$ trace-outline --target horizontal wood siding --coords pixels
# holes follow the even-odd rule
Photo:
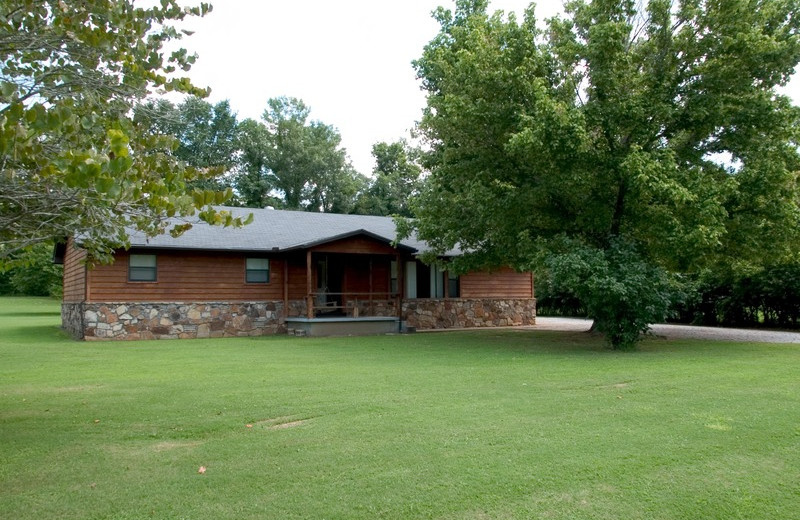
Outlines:
[[[288,290],[289,300],[297,300],[306,298],[307,294],[306,259],[304,254],[302,259],[293,257],[289,261]],[[316,284],[316,279],[313,275],[316,269],[312,266],[312,283]],[[315,284],[311,290],[314,290]]]
[[[533,286],[532,273],[518,273],[508,267],[494,272],[480,272],[464,274],[460,278],[460,298],[533,298]]]
[[[362,236],[358,236],[326,243],[316,246],[311,249],[313,253],[338,253],[369,254],[374,254],[397,255],[397,250],[390,245],[368,237]]]
[[[72,239],[69,239],[66,248],[64,261],[63,282],[63,301],[71,303],[80,302],[84,302],[86,295],[86,267],[84,263],[86,256],[86,250],[75,248]]]
[[[248,255],[187,252],[156,252],[149,250],[132,253],[155,254],[157,258],[157,282],[128,282],[128,252],[119,252],[113,265],[99,266],[89,271],[88,302],[219,302],[272,301],[283,300],[283,260],[270,258],[270,282],[266,284],[245,283],[245,260]]]

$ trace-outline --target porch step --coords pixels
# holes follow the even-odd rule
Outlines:
[[[337,336],[360,335],[371,335],[396,333],[400,331],[400,318],[392,317],[318,317],[314,318],[298,317],[291,317],[286,319],[289,334],[301,336]]]

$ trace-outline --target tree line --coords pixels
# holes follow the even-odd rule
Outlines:
[[[193,167],[214,173],[205,178],[191,183],[189,187],[220,191],[231,190],[232,196],[227,205],[261,208],[268,206],[284,209],[323,212],[411,216],[409,198],[419,190],[421,169],[418,163],[419,152],[403,140],[388,143],[380,142],[373,145],[372,152],[376,165],[369,177],[355,170],[341,144],[341,136],[334,126],[310,118],[310,108],[300,99],[289,97],[270,98],[260,120],[250,119],[239,120],[227,100],[213,104],[193,95],[176,105],[165,99],[151,100],[136,107],[133,120],[154,136],[163,135],[175,137],[174,157]]]

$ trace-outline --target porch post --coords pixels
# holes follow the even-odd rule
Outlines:
[[[288,282],[289,274],[289,270],[288,266],[289,260],[287,256],[283,260],[283,288],[284,310],[284,319],[289,318],[289,299],[288,292],[289,280]]]
[[[403,317],[402,312],[402,305],[405,295],[405,288],[404,275],[405,267],[402,256],[399,252],[396,257],[397,269],[397,294],[396,298],[397,304],[397,317],[402,320]]]
[[[373,256],[369,254],[369,315],[372,316],[374,315],[373,300],[373,292],[374,288],[373,283]]]
[[[307,250],[306,263],[307,271],[306,275],[307,287],[307,317],[310,319],[314,317],[313,299],[312,290],[312,255],[311,250]]]

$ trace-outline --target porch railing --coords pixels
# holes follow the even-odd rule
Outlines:
[[[314,292],[307,295],[307,317],[311,318],[328,314],[336,314],[351,317],[399,316],[401,307],[400,294],[389,292]]]

